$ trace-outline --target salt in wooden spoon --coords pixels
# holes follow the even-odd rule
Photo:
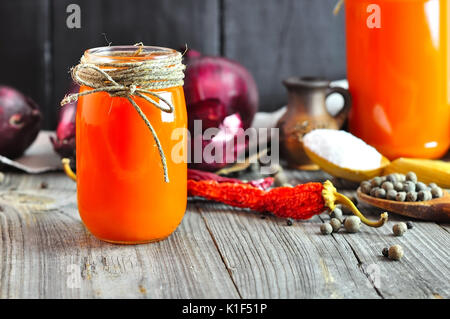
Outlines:
[[[360,182],[371,179],[374,177],[382,175],[383,170],[390,164],[389,160],[383,156],[382,156],[379,168],[367,170],[354,170],[347,168],[339,166],[318,155],[304,145],[304,150],[308,157],[324,171],[328,173],[333,176],[343,178],[352,181],[356,182]]]

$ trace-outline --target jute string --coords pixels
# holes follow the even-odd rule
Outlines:
[[[123,97],[128,100],[143,120],[151,133],[158,149],[164,172],[164,178],[165,182],[169,182],[168,172],[166,158],[157,134],[147,117],[132,97],[139,97],[144,99],[162,111],[168,113],[173,113],[174,109],[171,103],[152,90],[162,89],[184,85],[184,75],[185,65],[182,64],[182,54],[178,52],[171,54],[158,56],[154,59],[125,62],[90,62],[83,56],[80,61],[80,63],[71,69],[72,78],[77,84],[86,86],[92,88],[92,90],[74,94],[66,95],[61,102],[62,106],[69,103],[77,101],[79,97],[100,92],[106,92],[113,97]],[[114,56],[130,56],[130,53],[120,52],[114,52]],[[160,99],[158,103],[150,97]],[[136,51],[141,52],[142,48]]]

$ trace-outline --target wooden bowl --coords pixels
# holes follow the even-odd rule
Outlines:
[[[415,202],[401,202],[376,198],[368,195],[361,192],[360,188],[358,188],[357,195],[360,201],[379,208],[383,210],[418,219],[441,222],[450,222],[450,194],[445,191],[443,197],[427,201]]]
[[[371,179],[377,176],[381,176],[384,170],[390,163],[388,159],[383,156],[381,162],[380,167],[375,169],[369,170],[353,170],[346,168],[338,166],[319,156],[315,153],[310,150],[305,146],[304,149],[309,158],[323,170],[331,175],[349,180],[356,182],[360,182]]]

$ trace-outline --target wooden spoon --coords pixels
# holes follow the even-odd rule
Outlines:
[[[427,201],[415,202],[401,202],[390,200],[376,198],[365,194],[358,187],[357,194],[360,201],[379,208],[383,210],[418,219],[442,222],[450,222],[450,194],[445,191],[443,197]]]
[[[343,178],[352,181],[356,182],[360,182],[372,179],[373,177],[382,175],[384,168],[391,164],[389,160],[383,156],[381,160],[380,167],[375,169],[367,170],[354,170],[347,168],[339,166],[321,157],[315,153],[305,146],[304,145],[304,150],[308,157],[324,171],[328,173],[333,176]]]

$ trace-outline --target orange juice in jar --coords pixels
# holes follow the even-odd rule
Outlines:
[[[187,196],[187,166],[185,158],[173,157],[172,150],[177,147],[186,148],[186,134],[179,134],[174,137],[173,132],[178,129],[186,129],[187,123],[186,107],[181,78],[178,82],[170,82],[162,88],[151,90],[153,94],[142,93],[147,99],[140,96],[137,89],[141,86],[127,90],[90,92],[94,88],[87,85],[80,86],[80,94],[87,94],[79,97],[76,118],[76,155],[78,206],[81,218],[91,233],[100,239],[110,242],[135,244],[160,240],[169,236],[181,222],[186,208]],[[167,48],[151,47],[120,46],[122,47],[106,47],[87,50],[82,60],[86,64],[96,66],[100,69],[106,71],[127,69],[129,63],[136,63],[176,58],[179,52]],[[130,102],[130,97],[138,106],[150,123],[162,149],[160,150],[150,129],[137,110]],[[88,70],[103,82],[102,86],[110,87],[115,85],[94,69]],[[167,113],[154,106],[162,103],[160,97],[171,104],[173,112]],[[125,80],[121,84],[131,88],[133,80]],[[148,81],[155,83],[164,79],[153,80],[150,75]],[[164,167],[167,170],[168,183],[165,180]],[[141,83],[146,74],[139,74]],[[165,157],[165,167],[162,163],[162,153]],[[132,72],[150,72],[144,69]],[[89,82],[89,77],[84,76],[85,80]],[[152,71],[157,72],[157,67]]]
[[[442,156],[448,151],[450,143],[450,102],[449,29],[450,25],[448,0],[346,0],[347,72],[349,87],[353,100],[352,109],[349,116],[350,131],[370,144],[390,159],[401,157],[438,158]]]

